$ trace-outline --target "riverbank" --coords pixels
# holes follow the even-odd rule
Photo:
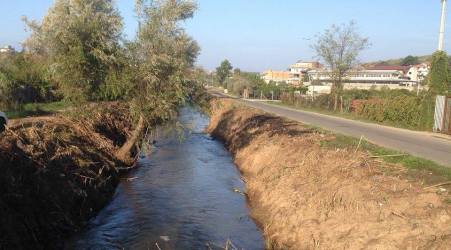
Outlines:
[[[223,140],[231,152],[246,181],[246,192],[249,198],[252,215],[262,227],[268,249],[403,249],[407,248],[424,249],[443,249],[451,244],[451,200],[446,186],[429,187],[423,184],[424,175],[408,175],[408,170],[401,165],[388,163],[372,157],[360,148],[331,147],[336,137],[312,128],[249,108],[227,99],[213,101],[211,123],[209,129],[212,135]]]
[[[106,103],[85,106],[69,111],[69,114],[16,120],[0,139],[0,191],[0,212],[0,249],[61,249],[64,239],[84,226],[87,221],[109,202],[119,181],[120,171],[126,171],[133,163],[133,156],[137,154],[137,149],[132,150],[129,161],[118,160],[114,154],[127,140],[133,129],[132,119],[125,104],[117,103]]]
[[[240,174],[234,165],[232,157],[220,141],[214,140],[205,130],[209,123],[209,117],[203,114],[196,108],[187,106],[179,109],[178,116],[174,121],[155,128],[151,137],[154,142],[151,149],[142,153],[137,162],[137,169],[122,177],[112,201],[87,225],[85,229],[67,242],[67,249],[160,249],[164,250],[179,249],[225,249],[226,242],[233,242],[237,249],[263,249],[264,245],[263,238],[258,228],[250,217],[246,198],[236,191],[244,189],[244,184],[240,178]],[[227,249],[232,249],[231,243]]]

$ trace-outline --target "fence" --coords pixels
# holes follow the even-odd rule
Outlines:
[[[435,109],[434,126],[434,131],[437,132],[442,133],[451,134],[451,96],[445,97],[447,96],[437,96],[436,101]]]

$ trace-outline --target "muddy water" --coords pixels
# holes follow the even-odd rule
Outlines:
[[[263,249],[263,239],[255,224],[249,217],[245,197],[234,191],[236,189],[243,190],[244,186],[228,152],[222,144],[203,132],[209,121],[207,117],[190,108],[183,108],[179,119],[182,129],[175,129],[168,133],[159,132],[151,153],[139,160],[139,168],[130,174],[119,186],[112,202],[105,208],[89,224],[86,230],[69,241],[67,249],[159,249],[209,249],[205,244],[224,246],[229,238],[238,249]]]

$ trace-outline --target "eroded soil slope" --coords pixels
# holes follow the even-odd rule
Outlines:
[[[323,140],[334,140],[333,136],[321,134],[296,122],[289,121],[242,106],[231,100],[223,99],[213,101],[211,123],[209,129],[212,135],[223,140],[234,155],[236,163],[243,174],[252,210],[252,215],[262,227],[267,243],[267,249],[451,249],[451,206],[446,200],[447,194],[438,194],[437,189],[427,189],[418,181],[409,181],[400,174],[388,173],[382,169],[390,168],[395,172],[403,167],[372,160],[365,152],[352,150],[328,149],[321,146]]]
[[[127,108],[118,103],[108,103],[101,105],[87,106],[73,111],[71,116],[54,116],[19,120],[12,123],[9,130],[0,136],[0,249],[59,249],[63,247],[61,243],[65,237],[81,228],[85,222],[106,204],[112,196],[119,179],[120,168],[128,167],[131,162],[120,162],[114,156],[115,150],[125,142],[132,127],[132,122]]]

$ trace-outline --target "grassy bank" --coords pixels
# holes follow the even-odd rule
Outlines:
[[[378,159],[386,163],[402,165],[409,172],[406,173],[409,177],[422,180],[426,184],[436,184],[442,181],[451,181],[451,167],[447,167],[428,160],[398,151],[381,147],[365,140],[364,138],[360,139],[340,134],[336,134],[319,128],[312,128],[324,134],[334,135],[334,140],[321,141],[321,145],[326,148],[333,149],[360,150],[367,152],[370,157],[374,159]]]
[[[60,102],[42,103],[30,103],[22,105],[17,109],[15,110],[9,110],[5,111],[6,115],[11,119],[24,118],[24,117],[37,116],[53,114],[65,109],[69,108],[72,106],[70,103],[63,101],[58,101]]]
[[[268,249],[389,249],[438,249],[445,248],[451,244],[451,204],[449,204],[449,192],[446,185],[433,186],[449,180],[449,171],[434,163],[381,148],[367,142],[326,132],[240,105],[230,100],[222,100],[214,103],[209,131],[216,137],[222,139],[233,155],[246,183],[246,193],[249,198],[252,215],[262,226]]]

